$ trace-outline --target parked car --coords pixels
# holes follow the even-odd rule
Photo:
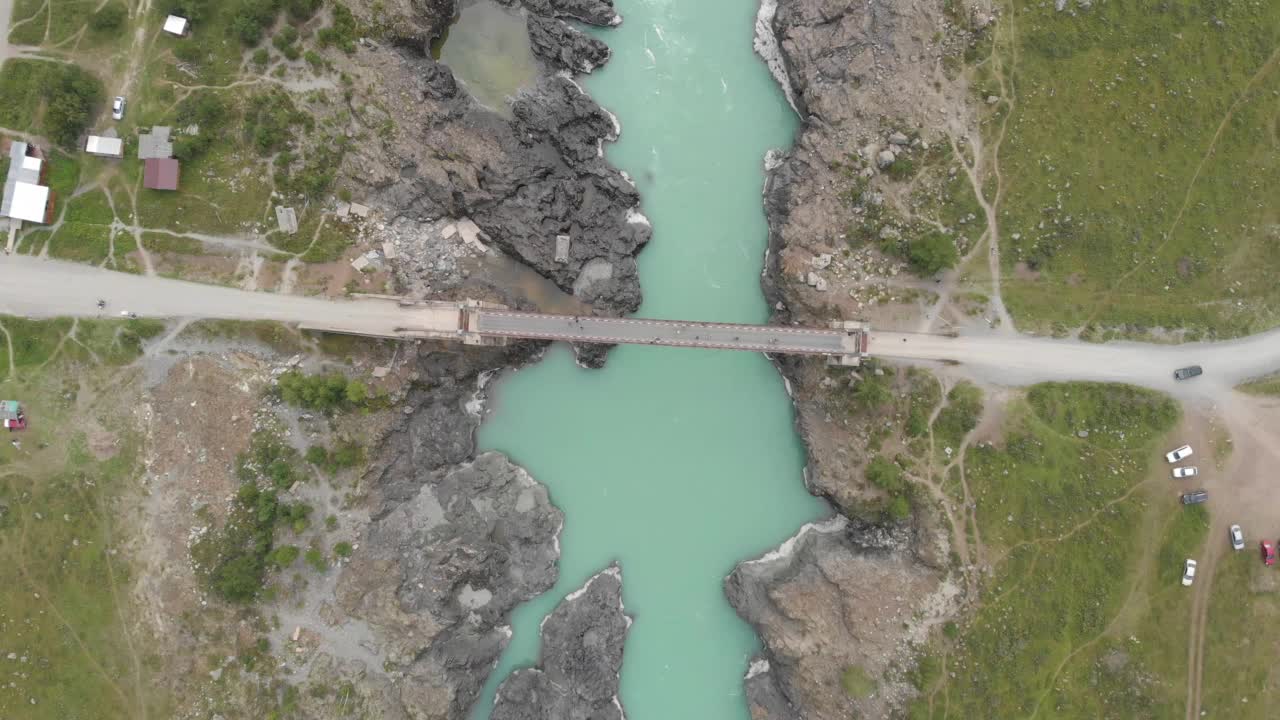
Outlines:
[[[1182,586],[1192,586],[1196,572],[1197,562],[1191,559],[1186,559],[1184,566],[1184,571],[1181,582]]]
[[[126,101],[124,97],[120,96],[116,96],[113,100],[112,105],[112,118],[115,120],[122,120],[125,112]]]
[[[1176,463],[1184,459],[1193,455],[1193,449],[1188,445],[1184,445],[1166,454],[1166,458],[1169,463]]]
[[[1229,530],[1229,536],[1232,548],[1235,550],[1242,550],[1245,546],[1242,529],[1239,525],[1232,525]]]
[[[1172,472],[1174,478],[1183,478],[1198,476],[1198,468],[1195,466],[1185,466],[1183,467],[1174,468]]]
[[[1208,494],[1206,490],[1200,489],[1183,494],[1181,497],[1181,501],[1183,505],[1198,504],[1207,501]]]
[[[1175,380],[1183,380],[1195,377],[1203,374],[1203,369],[1197,365],[1176,369],[1174,375]]]
[[[1275,545],[1269,541],[1264,540],[1260,542],[1260,549],[1263,562],[1267,566],[1271,566],[1275,564],[1276,560],[1276,552]]]

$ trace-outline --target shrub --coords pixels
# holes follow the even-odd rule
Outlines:
[[[107,32],[117,30],[122,27],[128,16],[128,9],[123,5],[116,2],[111,2],[89,17],[89,28],[96,32]]]
[[[252,58],[252,62],[259,67],[265,67],[269,61],[270,57],[269,51],[264,47],[260,47],[254,51]]]
[[[268,556],[268,561],[278,569],[283,569],[289,566],[297,559],[301,552],[297,546],[287,545],[274,549]]]
[[[296,559],[296,548],[282,547],[278,553],[271,548],[275,526],[300,513],[304,516],[311,508],[279,503],[275,489],[261,490],[253,482],[245,482],[238,491],[228,520],[221,529],[206,533],[192,547],[192,556],[206,586],[223,599],[238,603],[247,603],[256,598],[263,585],[268,562],[277,567],[283,567]]]
[[[343,541],[335,544],[333,551],[336,556],[343,558],[349,558],[353,552],[353,547],[349,542]]]
[[[349,380],[339,372],[321,375],[309,375],[296,371],[290,371],[280,376],[277,386],[281,397],[288,404],[314,410],[331,411],[368,405],[370,398],[368,388],[364,383],[356,380]]]
[[[332,11],[333,21],[331,26],[322,29],[318,32],[317,37],[321,47],[336,46],[349,54],[355,51],[355,41],[358,35],[358,29],[354,16],[346,6],[340,3],[335,3]]]
[[[908,247],[908,260],[914,272],[922,276],[929,276],[954,266],[959,259],[959,254],[953,241],[949,237],[937,232],[931,232],[910,241]]]
[[[303,21],[310,19],[319,8],[321,4],[321,0],[285,0],[285,7],[290,16],[296,20]]]
[[[318,572],[324,573],[328,568],[327,560],[319,549],[315,548],[310,548],[305,553],[304,558],[305,562]]]

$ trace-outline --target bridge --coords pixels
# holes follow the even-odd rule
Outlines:
[[[855,365],[867,350],[868,332],[861,322],[837,322],[826,328],[757,325],[632,318],[611,318],[519,312],[498,304],[471,300],[415,302],[398,296],[368,294],[336,299],[258,292],[159,277],[146,277],[73,263],[11,254],[0,261],[0,313],[32,317],[81,316],[118,316],[122,311],[144,317],[202,318],[296,323],[304,329],[375,337],[437,339],[476,345],[495,345],[518,339],[617,344],[635,344],[829,356],[838,364]],[[107,300],[106,311],[97,309],[97,299]]]
[[[829,356],[837,364],[856,365],[868,349],[869,335],[865,323],[837,321],[828,328],[760,325],[638,318],[623,318],[554,314],[513,310],[501,305],[479,301],[448,302],[434,301],[415,303],[392,296],[361,296],[363,302],[394,301],[404,310],[403,322],[391,331],[357,332],[387,337],[411,337],[461,341],[473,345],[497,345],[512,339],[563,341],[576,343],[629,344]],[[323,323],[303,323],[304,329],[346,333],[353,332],[345,317],[336,316]]]

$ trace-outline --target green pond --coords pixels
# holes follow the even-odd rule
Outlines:
[[[748,719],[741,679],[758,642],[748,625],[738,619],[722,593],[722,581],[737,561],[762,554],[828,511],[804,490],[802,471],[805,460],[782,379],[766,358],[758,354],[640,347],[618,347],[602,371],[578,369],[567,347],[555,346],[540,363],[503,378],[492,392],[492,414],[481,429],[480,445],[507,453],[549,488],[554,502],[565,512],[559,582],[553,590],[516,610],[512,642],[472,717],[487,718],[496,686],[512,669],[537,662],[539,622],[562,598],[615,559],[622,565],[626,608],[635,618],[625,650],[621,699],[630,720]],[[609,160],[635,178],[655,236],[639,259],[645,299],[641,316],[763,323],[769,314],[759,283],[767,230],[761,202],[764,152],[791,143],[797,120],[753,48],[754,0],[618,0],[623,25],[596,33],[615,51],[610,64],[585,79],[587,90],[622,123],[621,140],[607,148]]]
[[[490,0],[462,0],[457,20],[432,46],[432,56],[447,65],[478,102],[506,117],[511,117],[509,100],[519,90],[534,83],[537,71],[523,12],[500,5]]]

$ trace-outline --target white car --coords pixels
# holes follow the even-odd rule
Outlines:
[[[1245,545],[1242,530],[1239,525],[1232,525],[1229,530],[1230,541],[1233,549],[1238,551],[1243,549]]]
[[[1198,468],[1194,466],[1185,466],[1183,467],[1178,467],[1173,469],[1172,474],[1174,478],[1184,478],[1198,476]]]
[[[1184,586],[1192,586],[1196,572],[1197,562],[1191,559],[1186,559],[1184,567],[1184,573],[1182,577],[1181,584]]]
[[[1193,451],[1189,445],[1184,445],[1166,454],[1166,458],[1169,463],[1176,463],[1194,454]]]
[[[124,97],[120,96],[116,96],[113,100],[112,105],[112,118],[115,120],[122,120],[124,115],[126,102]]]

